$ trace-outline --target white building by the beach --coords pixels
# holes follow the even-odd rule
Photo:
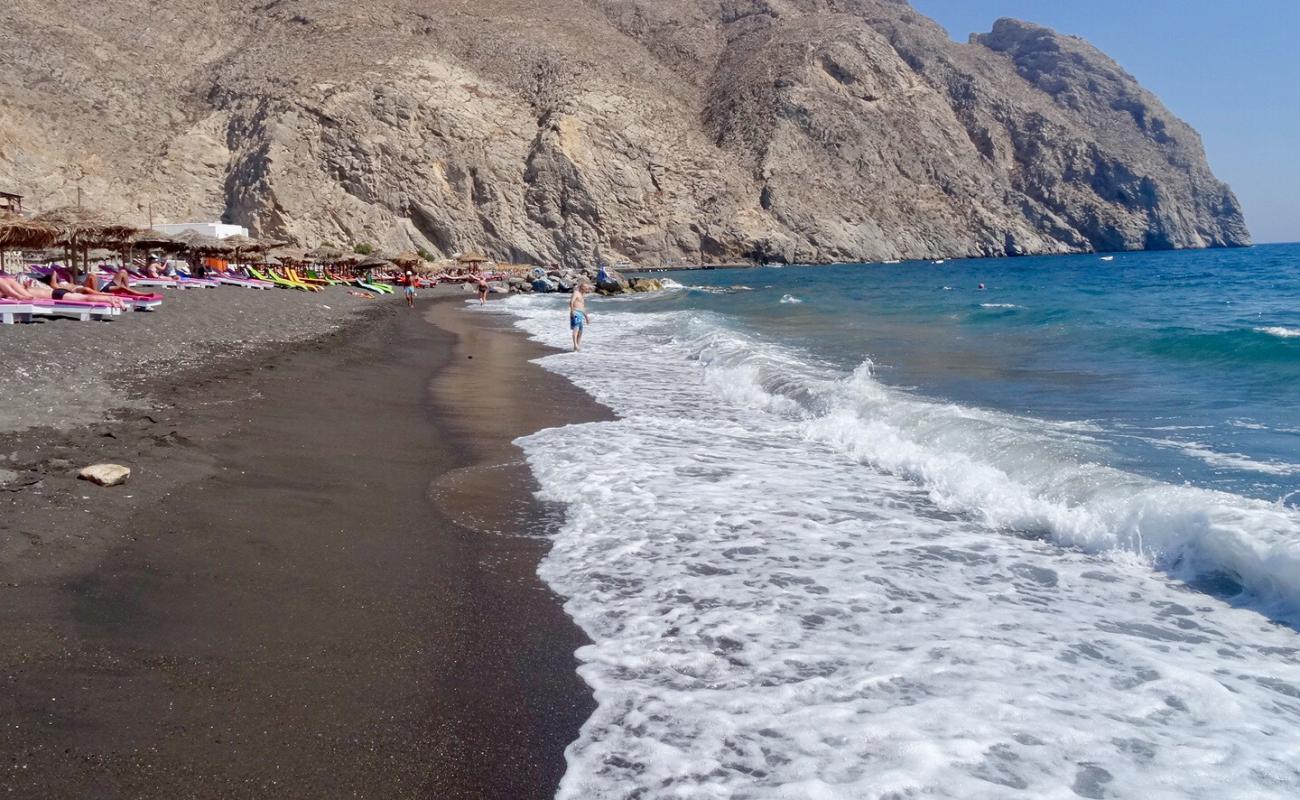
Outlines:
[[[186,222],[188,223],[162,224],[155,225],[153,229],[169,235],[176,235],[189,231],[194,231],[204,235],[221,239],[237,235],[248,237],[249,233],[247,227],[216,222]]]

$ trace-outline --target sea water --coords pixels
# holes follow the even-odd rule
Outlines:
[[[1300,246],[1261,246],[1254,249],[967,261],[691,272],[659,294],[593,301],[584,352],[549,355],[540,361],[618,412],[619,420],[545,430],[519,441],[546,497],[568,511],[540,571],[593,642],[577,653],[599,706],[569,750],[561,798],[1286,798],[1300,796],[1300,265]],[[532,337],[560,348],[569,343],[564,297],[517,296],[495,306]]]

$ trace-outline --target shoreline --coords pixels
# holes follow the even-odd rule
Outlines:
[[[132,456],[136,473],[125,487],[106,490],[51,473],[36,485],[3,494],[0,654],[8,684],[0,709],[0,788],[27,797],[211,797],[236,795],[418,797],[551,797],[565,768],[563,752],[595,705],[573,658],[585,639],[535,572],[558,512],[535,500],[531,476],[512,440],[537,429],[607,416],[608,412],[561,378],[527,363],[544,349],[457,308],[459,298],[424,303],[415,315],[400,307],[345,335],[270,355],[199,386],[180,387],[174,407],[91,426],[57,446],[69,461],[94,449]]]

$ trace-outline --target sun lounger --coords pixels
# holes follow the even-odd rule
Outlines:
[[[31,308],[32,317],[58,317],[69,318],[81,321],[99,320],[104,322],[120,315],[122,310],[109,305],[92,302],[74,301],[65,299],[60,301],[48,300],[39,300],[25,301]]]
[[[292,281],[279,275],[274,270],[269,270],[265,273],[258,271],[251,267],[247,267],[249,274],[256,278],[269,281],[282,288],[289,288],[307,291],[319,291],[320,287],[316,287],[305,284]]]
[[[20,322],[32,322],[33,307],[29,304],[5,299],[0,299],[0,324],[10,325]]]
[[[251,289],[268,290],[274,288],[274,284],[268,281],[262,281],[255,279],[249,279],[231,275],[221,274],[213,279],[224,285],[227,285]]]
[[[358,286],[378,294],[392,294],[395,290],[391,287],[385,286],[381,284],[371,283],[358,279],[354,282]]]

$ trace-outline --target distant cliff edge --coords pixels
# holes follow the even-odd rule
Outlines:
[[[1210,171],[1199,136],[1113,61],[1083,40],[1008,18],[962,45],[901,0],[492,0],[440,4],[417,0],[178,0],[163,7],[146,0],[7,0],[0,13],[0,183],[45,209],[77,199],[139,222],[222,218],[304,243],[364,241],[395,249],[416,246],[443,255],[471,248],[524,262],[704,260],[842,261],[1246,245],[1250,239],[1236,196]]]

